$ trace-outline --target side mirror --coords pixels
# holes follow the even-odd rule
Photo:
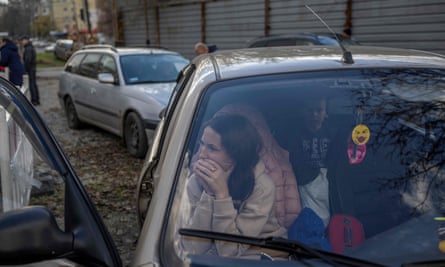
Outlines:
[[[44,207],[37,206],[35,207],[28,207],[16,210],[6,212],[0,216],[0,262],[3,264],[10,264],[14,265],[31,263],[46,260],[56,259],[73,252],[74,239],[73,234],[63,232],[58,226],[54,216],[51,211]]]
[[[98,78],[99,82],[103,83],[107,83],[114,84],[116,83],[114,76],[110,73],[100,73],[99,75],[98,73]]]

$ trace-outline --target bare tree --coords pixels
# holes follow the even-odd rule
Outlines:
[[[0,22],[3,30],[9,32],[10,36],[15,37],[24,34],[30,35],[32,22],[34,18],[34,12],[36,8],[40,1],[15,0],[10,0],[6,8],[4,15],[0,17]]]

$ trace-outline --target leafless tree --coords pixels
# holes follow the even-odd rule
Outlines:
[[[4,13],[0,18],[0,23],[2,31],[6,31],[10,33],[8,34],[13,37],[17,37],[22,34],[31,35],[31,24],[33,20],[34,16],[34,12],[36,8],[40,1],[14,0],[9,0],[9,3],[6,5]]]

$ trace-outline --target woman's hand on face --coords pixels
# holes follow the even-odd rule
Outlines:
[[[224,170],[219,164],[212,160],[208,159],[199,159],[194,165],[194,170],[197,175],[201,178],[203,186],[207,193],[211,195],[214,195],[216,199],[221,199],[230,197],[228,186],[228,179],[234,167]]]

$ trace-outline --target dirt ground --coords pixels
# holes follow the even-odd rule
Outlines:
[[[80,130],[72,130],[68,128],[64,112],[61,108],[57,95],[58,85],[58,78],[44,78],[40,77],[37,82],[39,87],[41,105],[37,109],[53,133],[71,162],[76,172],[90,194],[111,234],[120,253],[124,266],[129,266],[134,251],[139,229],[136,216],[135,196],[137,179],[142,166],[143,160],[130,157],[126,151],[120,138],[96,128],[88,126]]]

